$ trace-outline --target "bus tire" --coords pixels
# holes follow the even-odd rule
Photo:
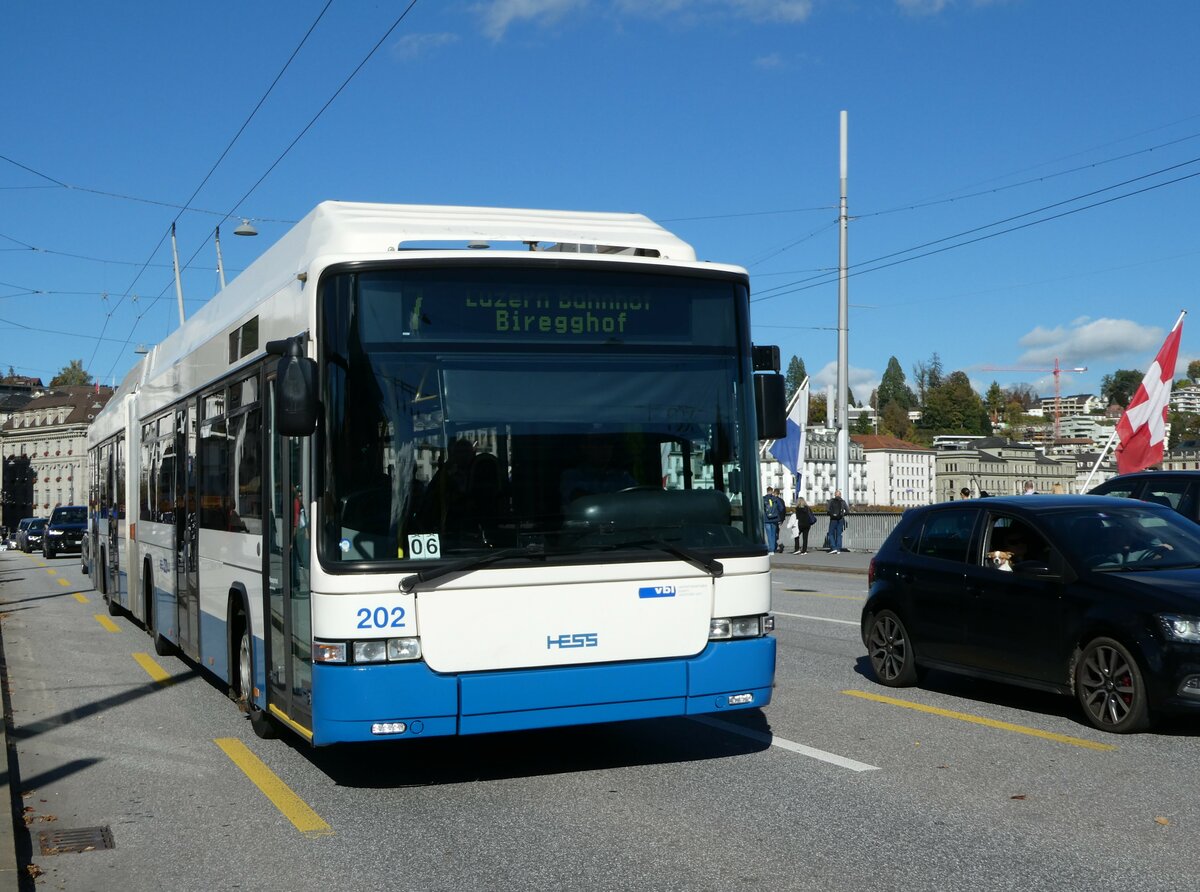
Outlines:
[[[248,623],[240,611],[236,616],[237,625],[240,630],[235,688],[232,692],[240,706],[248,715],[252,729],[257,736],[263,739],[272,739],[278,736],[278,729],[274,722],[264,711],[257,708],[253,701],[253,645]]]

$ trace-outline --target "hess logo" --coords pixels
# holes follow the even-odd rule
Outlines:
[[[547,649],[559,648],[566,649],[598,646],[598,633],[570,633],[556,636],[547,636]]]

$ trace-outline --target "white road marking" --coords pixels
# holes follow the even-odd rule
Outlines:
[[[740,735],[759,742],[782,748],[789,751],[857,772],[880,770],[878,766],[874,766],[808,746],[770,734],[743,727],[739,725],[704,716],[694,716],[694,721],[728,732]]]
[[[778,610],[771,610],[773,614],[805,619],[816,620],[834,623],[856,626],[860,626],[860,621],[849,621],[816,616],[790,613],[786,613]]]

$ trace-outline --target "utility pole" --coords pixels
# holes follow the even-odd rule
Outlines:
[[[837,488],[841,490],[844,499],[849,503],[853,501],[849,483],[848,368],[848,218],[847,205],[848,153],[848,113],[844,109],[840,114],[840,208],[839,217],[840,239],[838,315],[836,449],[836,470]]]

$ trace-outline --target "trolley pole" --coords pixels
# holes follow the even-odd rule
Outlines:
[[[836,474],[837,486],[847,503],[853,502],[849,478],[848,367],[848,208],[847,195],[848,167],[848,113],[844,109],[840,114],[840,202],[839,225],[840,231],[838,321],[836,447]]]

